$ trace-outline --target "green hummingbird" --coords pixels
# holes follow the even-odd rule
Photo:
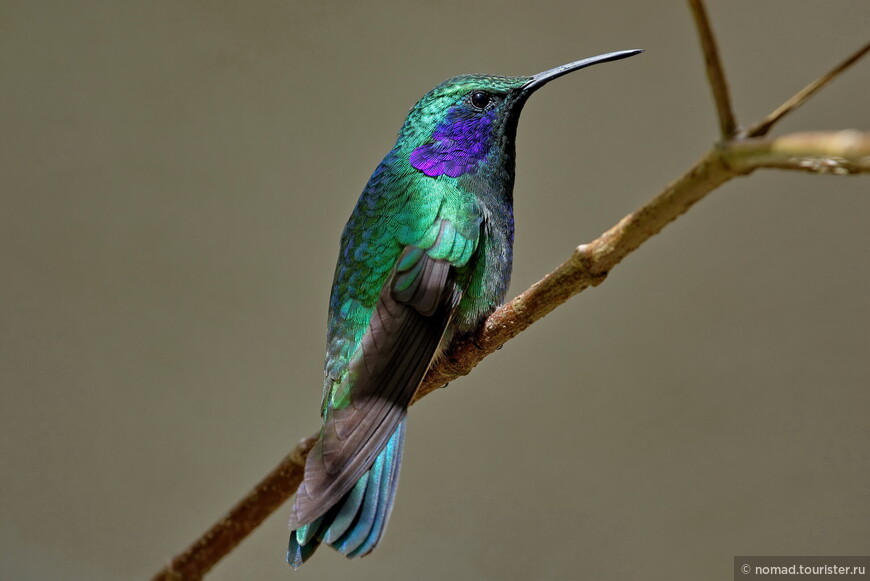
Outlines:
[[[371,175],[343,231],[329,304],[325,381],[321,410],[323,425],[318,440],[306,459],[304,479],[298,490],[290,520],[291,534],[287,558],[294,569],[302,565],[323,542],[352,558],[370,553],[382,537],[395,498],[408,406],[430,365],[455,337],[470,333],[504,300],[510,281],[514,232],[513,199],[516,130],[521,110],[531,94],[553,79],[591,65],[631,57],[642,50],[623,50],[580,60],[531,76],[460,75],[441,83],[419,100],[408,114],[394,146]]]

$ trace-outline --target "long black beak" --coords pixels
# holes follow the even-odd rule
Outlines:
[[[643,52],[643,49],[632,49],[621,51],[613,52],[591,57],[567,64],[562,65],[535,75],[521,88],[522,96],[526,97],[547,83],[557,78],[572,72],[598,63],[614,61],[630,57]]]

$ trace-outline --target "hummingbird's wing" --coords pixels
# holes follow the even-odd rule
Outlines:
[[[448,220],[441,220],[434,240],[428,248],[406,245],[381,291],[365,332],[332,399],[333,404],[327,408],[320,439],[308,455],[304,480],[298,489],[294,509],[291,515],[291,528],[313,521],[338,502],[370,467],[406,414],[407,407],[437,351],[461,295],[454,279],[457,259],[467,261],[472,248]]]

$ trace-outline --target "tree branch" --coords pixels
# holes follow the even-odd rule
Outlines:
[[[834,174],[870,173],[870,132],[853,131],[796,133],[772,139],[729,139],[735,135],[736,125],[727,95],[727,89],[709,23],[700,0],[689,0],[698,26],[707,61],[707,69],[719,113],[720,127],[726,140],[709,151],[687,171],[651,200],[590,243],[579,246],[565,262],[520,295],[499,308],[482,323],[475,335],[454,342],[445,356],[429,370],[415,397],[414,402],[456,378],[469,373],[478,363],[525,329],[579,292],[602,283],[609,272],[627,256],[715,189],[731,179],[761,168],[772,168]],[[175,557],[151,581],[190,581],[202,579],[205,574],[293,494],[302,480],[306,455],[316,439],[315,435],[301,441],[293,451],[220,520],[184,552]],[[838,67],[835,71],[788,100],[750,132],[766,131],[781,117],[798,106],[810,95],[870,49],[869,44]]]
[[[635,250],[712,191],[729,180],[761,168],[778,168],[836,174],[870,173],[870,132],[849,131],[796,133],[769,140],[757,139],[728,142],[709,151],[684,174],[665,188],[661,193],[590,243],[578,247],[564,263],[488,317],[474,336],[454,342],[446,355],[428,372],[415,397],[415,401],[451,381],[470,372],[477,364],[511,339],[579,292],[603,282],[610,270]],[[313,435],[300,442],[294,450],[224,517],[183,553],[175,557],[152,581],[198,580],[293,494],[302,480],[305,458],[317,437]]]
[[[745,171],[751,171],[758,168],[772,168],[805,171],[815,173],[830,173],[842,175],[864,173],[870,173],[870,132],[861,132],[853,130],[844,130],[837,132],[804,132],[785,135],[774,139],[746,139],[733,142],[723,146],[721,153],[725,162],[734,169]]]

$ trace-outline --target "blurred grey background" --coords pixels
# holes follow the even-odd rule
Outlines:
[[[525,5],[454,1],[78,2],[0,2],[0,426],[0,579],[147,579],[219,517],[298,441],[318,428],[327,296],[341,229],[371,171],[391,146],[408,107],[437,82],[465,71],[525,75],[600,52],[641,47],[647,54],[565,77],[534,96],[520,122],[516,192],[517,229],[514,295],[657,192],[699,157],[717,137],[717,127],[690,13],[683,2],[543,0]],[[373,556],[352,562],[326,549],[295,575],[284,562],[288,503],[213,571],[209,579],[627,579],[731,579],[734,554],[866,554],[870,545],[870,228],[870,180],[770,171],[729,183],[621,264],[604,285],[581,295],[513,341],[473,372],[412,409],[400,493],[387,535]],[[870,5],[864,0],[815,1],[715,2],[710,6],[741,122],[751,123],[868,40]],[[864,60],[775,131],[869,128],[870,61]]]

